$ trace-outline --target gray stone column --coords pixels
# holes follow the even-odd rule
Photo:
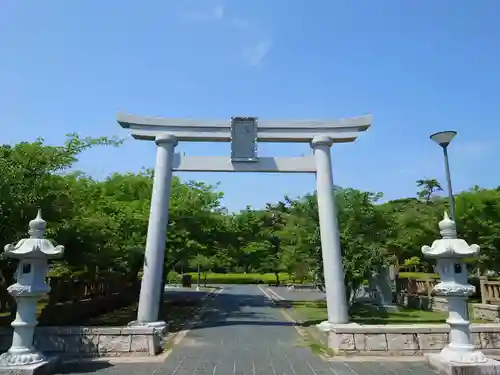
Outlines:
[[[334,184],[333,183],[330,149],[333,143],[332,137],[326,136],[315,136],[311,142],[317,167],[316,176],[316,183],[319,218],[323,264],[328,316],[328,322],[323,322],[326,324],[344,324],[348,323],[348,310],[344,280],[344,272],[342,262],[342,256],[340,242],[340,236],[336,208],[333,193]]]
[[[398,306],[393,303],[393,290],[392,286],[394,282],[391,278],[390,272],[390,267],[386,265],[382,265],[377,271],[372,273],[372,277],[370,279],[370,286],[371,292],[375,298],[372,302],[378,305],[382,308],[387,311],[397,311],[399,310]]]
[[[167,225],[168,223],[170,194],[172,175],[172,166],[174,155],[174,150],[178,140],[173,135],[163,135],[156,138],[157,149],[156,164],[154,174],[153,187],[145,253],[145,258],[138,310],[137,323],[142,324],[154,325],[158,318],[160,299],[164,295],[160,289],[162,284]],[[158,322],[158,326],[164,324],[163,322]]]

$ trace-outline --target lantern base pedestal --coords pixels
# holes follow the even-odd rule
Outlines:
[[[486,358],[486,361],[482,362],[469,363],[451,362],[447,360],[440,354],[429,354],[427,356],[429,365],[437,371],[441,375],[495,375],[500,373],[500,362],[492,359]]]
[[[45,361],[40,362],[30,365],[20,365],[0,366],[0,375],[48,375],[52,374],[56,371],[60,361],[59,357],[48,357]]]

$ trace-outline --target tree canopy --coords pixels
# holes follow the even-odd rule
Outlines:
[[[38,207],[49,224],[48,236],[66,247],[64,258],[53,265],[52,273],[90,277],[98,274],[115,273],[132,278],[140,277],[149,215],[153,170],[145,170],[139,173],[113,174],[103,180],[96,180],[82,172],[71,170],[80,154],[91,147],[120,146],[120,140],[105,138],[82,138],[70,134],[63,146],[47,146],[41,138],[35,142],[0,146],[0,239],[10,243],[26,236],[28,222],[35,217]],[[316,197],[313,193],[294,199],[286,197],[261,209],[246,208],[236,213],[230,213],[221,206],[222,193],[218,187],[195,181],[182,182],[174,176],[171,193],[171,204],[166,243],[165,272],[193,270],[227,272],[270,272],[275,274],[278,283],[280,271],[294,274],[297,279],[322,279],[321,249]],[[432,271],[433,263],[421,258],[421,247],[439,238],[438,225],[448,204],[447,199],[434,195],[442,187],[435,178],[416,181],[416,198],[412,197],[381,203],[382,193],[337,187],[333,192],[337,205],[347,289],[352,291],[379,265],[390,263],[409,270]],[[500,269],[500,190],[475,187],[455,196],[458,234],[470,243],[477,243],[482,247],[481,258],[472,265],[480,271]],[[13,268],[10,259],[0,258],[3,283],[11,283]]]

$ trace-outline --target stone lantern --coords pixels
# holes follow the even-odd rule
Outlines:
[[[464,368],[477,367],[478,373],[488,372],[487,367],[497,367],[500,363],[485,357],[482,352],[476,350],[471,342],[471,334],[467,303],[468,297],[475,292],[475,286],[468,284],[467,268],[464,259],[479,255],[479,245],[468,245],[465,240],[457,238],[455,222],[451,220],[445,211],[444,218],[439,224],[440,232],[443,238],[434,241],[431,247],[427,246],[422,246],[422,252],[425,257],[437,259],[437,268],[440,275],[440,281],[433,289],[436,295],[445,297],[447,299],[449,315],[447,321],[450,327],[449,343],[438,355],[429,355],[429,362],[443,373],[460,373]]]
[[[50,240],[44,238],[46,223],[42,218],[40,209],[36,218],[29,223],[29,238],[20,240],[17,244],[9,244],[5,246],[5,256],[19,259],[16,275],[16,283],[8,287],[8,292],[15,298],[17,305],[17,312],[15,320],[11,324],[14,330],[13,334],[12,345],[8,351],[0,356],[0,373],[25,369],[33,371],[52,362],[34,348],[34,330],[37,324],[37,303],[42,297],[50,292],[50,287],[45,281],[48,271],[48,259],[60,258],[64,251],[64,246],[54,246]]]

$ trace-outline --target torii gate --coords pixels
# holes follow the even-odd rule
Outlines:
[[[163,326],[166,322],[158,322],[159,303],[162,296],[161,288],[163,275],[164,254],[169,210],[170,188],[173,171],[252,172],[316,173],[316,183],[328,318],[324,325],[348,323],[348,308],[346,299],[339,230],[335,204],[332,192],[333,185],[330,149],[333,143],[353,142],[360,132],[367,130],[371,126],[372,115],[329,121],[265,121],[252,117],[233,117],[229,120],[212,121],[184,119],[143,117],[118,113],[117,121],[124,128],[130,129],[132,135],[135,139],[156,141],[157,151],[143,274],[138,308],[137,325]],[[296,142],[309,143],[313,151],[313,156],[297,157],[257,157],[257,142]],[[217,156],[185,156],[174,153],[178,141],[231,142],[231,157]]]

